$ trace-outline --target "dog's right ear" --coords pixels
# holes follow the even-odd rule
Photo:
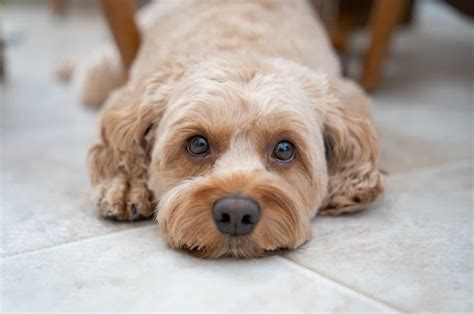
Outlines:
[[[114,177],[119,173],[143,173],[149,161],[149,157],[154,141],[154,131],[160,123],[175,85],[181,78],[184,72],[182,67],[165,68],[146,79],[137,80],[133,83],[129,83],[124,87],[112,93],[106,103],[102,114],[100,142],[93,146],[89,153],[90,169],[92,182],[96,183],[102,178]],[[139,170],[135,165],[141,165]]]
[[[159,124],[163,112],[166,106],[164,103],[158,103],[152,104],[144,100],[140,101],[140,95],[136,95],[137,91],[131,90],[128,88],[124,88],[111,97],[102,116],[101,127],[101,138],[104,144],[117,153],[123,153],[141,149],[146,149],[149,145],[151,140],[150,136],[154,127]]]
[[[103,140],[113,148],[119,151],[129,151],[136,148],[141,148],[150,151],[153,140],[154,130],[158,127],[176,83],[182,77],[183,73],[182,68],[174,66],[174,68],[164,69],[147,79],[139,81],[135,84],[129,85],[114,93],[112,95],[106,105],[106,108],[102,116],[102,122],[101,135]]]

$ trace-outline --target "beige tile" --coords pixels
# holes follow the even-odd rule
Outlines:
[[[447,165],[438,169],[427,169],[389,177],[387,181],[387,190],[383,201],[362,213],[332,218],[318,217],[313,225],[314,240],[301,249],[289,254],[285,257],[383,302],[407,311],[472,311],[472,190],[472,160]]]
[[[160,240],[157,227],[148,227],[83,241],[53,248],[2,259],[2,311],[92,311],[146,311],[150,310],[177,311],[250,311],[254,310],[281,311],[366,311],[389,312],[393,310],[313,273],[278,256],[263,259],[249,260],[222,259],[218,260],[200,260],[169,248]]]
[[[452,106],[448,108],[437,107],[425,104],[405,104],[407,107],[391,103],[387,101],[376,104],[381,107],[376,110],[376,122],[380,144],[382,168],[392,174],[424,167],[434,166],[470,158],[474,156],[472,141],[472,106]]]
[[[0,209],[2,228],[2,236],[1,255],[9,255],[51,246],[125,229],[144,226],[148,222],[136,223],[113,223],[99,218],[90,196],[90,184],[87,176],[86,159],[87,148],[93,137],[89,134],[65,130],[59,134],[43,132],[36,134],[17,134],[6,137],[2,142],[1,183],[2,200]]]

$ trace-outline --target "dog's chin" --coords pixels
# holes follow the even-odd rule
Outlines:
[[[243,258],[257,258],[279,254],[289,249],[285,246],[267,249],[260,247],[254,243],[248,237],[236,236],[234,237],[229,237],[225,240],[225,244],[218,248],[209,249],[205,246],[199,247],[190,247],[185,244],[178,248],[175,248],[182,250],[195,257],[202,258],[218,258],[222,257]]]
[[[157,217],[160,227],[160,231],[171,247],[187,251],[194,256],[204,258],[233,257],[240,258],[261,257],[274,254],[282,250],[297,248],[310,238],[309,218],[304,216],[305,211],[300,208],[301,204],[293,191],[292,187],[287,185],[278,178],[270,174],[266,175],[259,173],[236,173],[223,177],[215,176],[194,178],[175,187],[165,194],[160,203]],[[215,201],[226,196],[238,193],[251,198],[259,203],[261,210],[261,217],[250,234],[237,236],[227,235],[220,232],[213,220],[211,208]]]

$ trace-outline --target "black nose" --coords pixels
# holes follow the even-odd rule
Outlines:
[[[252,199],[240,196],[228,196],[230,197],[225,197],[215,202],[213,206],[213,217],[219,230],[224,234],[237,235],[244,235],[249,234],[257,223],[260,217],[260,209],[258,204]]]

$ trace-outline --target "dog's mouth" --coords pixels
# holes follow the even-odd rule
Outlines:
[[[270,256],[279,255],[284,253],[290,250],[288,247],[276,247],[278,248],[268,250],[264,250],[265,254],[265,256]]]
[[[236,250],[235,246],[230,245],[225,248],[221,248],[218,254],[214,251],[209,249],[204,246],[200,247],[183,244],[179,249],[196,258],[219,258],[224,257],[241,259],[250,258],[261,258],[271,256],[279,255],[289,251],[289,248],[285,246],[278,247],[270,249],[260,249],[257,254],[254,249],[250,251],[252,252],[247,252],[243,247],[238,250]]]

